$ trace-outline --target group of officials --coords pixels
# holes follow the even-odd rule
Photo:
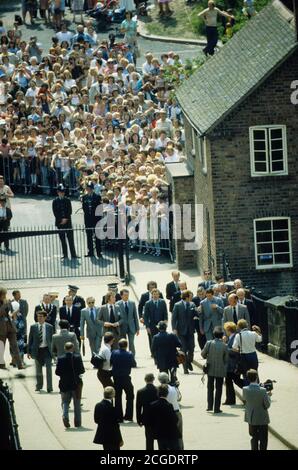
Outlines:
[[[257,375],[258,363],[256,345],[262,341],[260,329],[254,324],[257,317],[253,302],[248,298],[249,292],[244,289],[240,280],[236,280],[230,291],[219,276],[216,282],[210,282],[210,272],[205,272],[205,280],[199,284],[196,297],[190,291],[178,272],[172,272],[173,279],[165,288],[171,314],[172,333],[167,332],[168,320],[168,306],[154,280],[148,283],[146,292],[141,295],[138,307],[129,297],[129,291],[124,288],[118,293],[115,284],[109,286],[109,291],[103,298],[101,307],[96,306],[94,297],[89,297],[85,300],[77,294],[78,288],[71,285],[60,309],[57,298],[58,294],[53,292],[45,294],[40,304],[36,306],[34,315],[35,323],[31,326],[28,341],[27,355],[36,361],[36,391],[43,389],[43,378],[42,367],[46,366],[47,391],[52,393],[52,360],[56,360],[56,373],[60,378],[59,384],[62,401],[64,427],[70,427],[68,412],[70,401],[74,401],[74,426],[81,427],[81,408],[80,401],[83,384],[81,377],[85,370],[80,353],[85,350],[85,337],[89,341],[92,363],[97,370],[97,376],[104,389],[104,400],[96,406],[94,418],[99,427],[94,442],[102,444],[105,449],[121,448],[122,441],[119,423],[133,421],[134,389],[131,379],[131,369],[137,367],[134,341],[140,330],[140,322],[146,327],[149,341],[149,350],[159,372],[160,387],[155,387],[153,374],[146,374],[146,387],[137,393],[136,406],[138,424],[145,427],[146,449],[152,449],[155,438],[160,449],[183,449],[182,422],[179,401],[179,392],[176,372],[179,365],[177,357],[183,355],[183,368],[185,375],[193,370],[193,360],[196,332],[202,356],[206,361],[205,372],[208,377],[207,394],[208,412],[221,413],[220,405],[224,379],[226,384],[226,405],[235,405],[234,384],[244,389],[244,398],[252,396],[255,404],[248,398],[248,406],[252,406],[252,413],[247,412],[245,419],[249,422],[253,448],[266,448],[269,417],[266,411],[270,404],[270,398],[259,385]],[[123,391],[126,396],[126,407],[123,412],[122,401]],[[56,333],[59,312],[59,329]],[[18,297],[19,305],[24,300]],[[115,439],[110,438],[113,432]]]

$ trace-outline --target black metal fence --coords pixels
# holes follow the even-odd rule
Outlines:
[[[7,384],[5,386],[0,378],[0,440],[0,450],[21,450],[21,446],[19,438],[18,429],[14,408],[13,396],[8,387]]]
[[[129,258],[129,246],[125,240],[101,240],[101,256],[85,257],[88,253],[87,244],[87,230],[93,236],[94,250],[96,256],[95,237],[92,229],[87,229],[83,226],[74,226],[73,228],[63,230],[68,249],[68,257],[63,259],[62,247],[60,237],[61,231],[53,227],[33,227],[29,229],[21,228],[14,228],[9,232],[0,232],[0,276],[2,280],[11,280],[91,276],[117,276],[129,280],[130,273]],[[72,234],[77,258],[71,258],[68,241],[68,235]]]

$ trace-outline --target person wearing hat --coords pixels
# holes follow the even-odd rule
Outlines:
[[[170,377],[172,384],[175,384],[176,380],[177,358],[177,348],[181,348],[181,343],[178,337],[172,333],[167,333],[167,323],[164,321],[160,321],[157,326],[159,332],[153,337],[151,349],[156,365],[160,372],[166,372]]]
[[[81,312],[82,309],[86,307],[86,303],[83,297],[82,297],[76,294],[79,289],[79,287],[72,285],[68,285],[68,295],[72,297],[73,302],[73,306],[79,308],[80,312]],[[66,305],[65,301],[65,297],[63,300],[63,305]]]
[[[96,214],[96,210],[101,203],[101,199],[100,195],[95,194],[94,189],[94,185],[92,181],[88,181],[86,188],[86,193],[82,197],[82,206],[84,214],[84,222],[86,231],[87,241],[87,246],[88,252],[86,257],[94,257],[94,238],[95,240],[95,246],[97,258],[101,256],[101,242],[99,238],[96,234],[95,229],[96,225],[100,219]]]
[[[118,302],[121,300],[121,296],[118,292],[118,283],[108,283],[108,293],[111,292],[115,295],[115,301]],[[107,299],[107,294],[105,294],[102,299],[102,305],[105,305],[107,302],[106,297]]]
[[[3,242],[6,250],[7,252],[9,249],[9,239],[6,232],[8,232],[10,225],[10,221],[12,217],[12,212],[10,208],[6,206],[6,197],[4,196],[0,196],[0,248]]]
[[[55,217],[55,224],[59,231],[59,236],[62,247],[63,255],[62,259],[68,259],[68,250],[67,246],[66,237],[67,237],[69,248],[71,255],[72,260],[77,258],[74,242],[74,234],[73,234],[71,218],[72,210],[71,202],[69,198],[65,197],[65,187],[61,184],[59,184],[57,190],[58,196],[53,200],[52,207],[53,213]]]

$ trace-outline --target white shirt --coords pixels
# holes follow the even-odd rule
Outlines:
[[[56,36],[59,41],[59,42],[66,41],[70,44],[71,40],[73,36],[73,34],[69,31],[64,32],[60,31],[61,32],[56,33]]]
[[[43,338],[42,342],[39,346],[39,348],[44,348],[48,346],[46,340],[46,325],[44,322],[41,326],[41,324],[38,324],[38,332],[40,332],[40,327],[42,327],[43,334]]]
[[[248,330],[249,329],[243,329],[241,332],[242,344],[241,351],[243,354],[247,354],[251,353],[256,352],[255,344],[258,343],[262,342],[262,336],[257,334],[256,332]],[[240,351],[240,337],[239,333],[235,335],[235,339],[233,345],[233,349],[239,349]]]
[[[179,411],[180,409],[178,401],[178,397],[176,388],[175,387],[168,384],[168,390],[167,401],[173,406],[174,410],[175,411]]]
[[[103,344],[99,352],[99,355],[105,358],[105,361],[102,368],[103,370],[110,371],[111,369],[110,359],[111,357],[111,346],[107,344]]]

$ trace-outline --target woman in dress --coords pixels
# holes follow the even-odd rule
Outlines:
[[[73,12],[73,22],[75,22],[76,16],[78,14],[80,14],[81,18],[81,22],[83,25],[83,16],[84,4],[84,0],[73,0],[72,8]]]

